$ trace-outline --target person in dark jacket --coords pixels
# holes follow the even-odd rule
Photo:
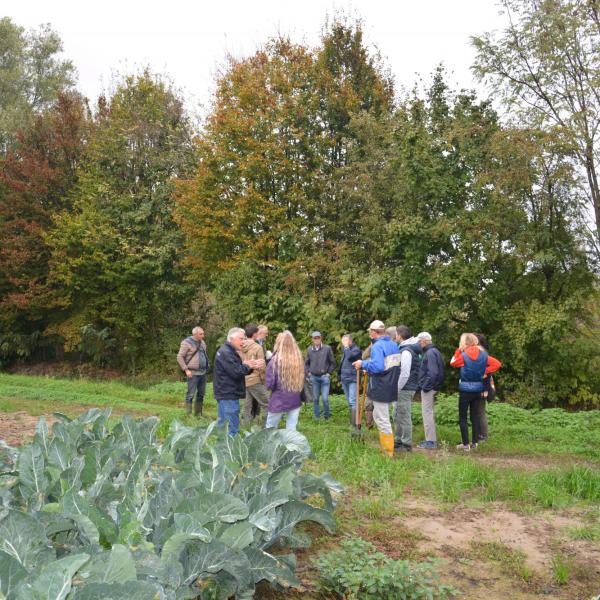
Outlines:
[[[350,412],[350,424],[354,430],[356,427],[356,404],[357,398],[356,371],[352,364],[362,358],[362,350],[354,343],[351,334],[346,334],[341,338],[342,350],[342,358],[338,370],[338,376],[343,388]]]
[[[239,432],[240,399],[246,396],[245,377],[255,369],[264,368],[264,359],[250,359],[242,361],[240,352],[246,338],[244,330],[240,328],[233,328],[228,331],[227,340],[217,351],[214,362],[213,381],[213,387],[214,395],[218,405],[218,426],[222,427],[228,421],[228,433],[232,436]]]
[[[484,378],[483,383],[484,388],[481,396],[479,408],[479,421],[480,425],[479,430],[479,437],[478,442],[482,442],[488,440],[488,428],[487,407],[487,403],[494,400],[496,391],[495,386],[494,376],[490,374]],[[489,354],[490,350],[490,345],[485,335],[481,333],[475,333],[474,335],[478,338],[479,346]]]
[[[417,338],[412,335],[410,328],[404,325],[398,325],[396,340],[399,344],[399,349],[401,358],[400,371],[398,382],[398,398],[395,419],[396,431],[394,449],[398,452],[412,451],[412,402],[419,387],[419,373],[422,350]]]
[[[320,331],[314,331],[311,335],[313,344],[308,348],[306,356],[305,365],[310,375],[313,394],[313,398],[314,418],[320,419],[320,397],[322,394],[323,402],[324,419],[329,419],[331,415],[329,401],[330,377],[336,367],[336,362],[331,347],[323,343]]]
[[[423,352],[423,357],[420,365],[419,376],[419,386],[421,393],[422,412],[425,436],[425,440],[419,443],[417,447],[423,449],[435,449],[437,445],[434,411],[434,402],[435,396],[444,383],[445,373],[443,357],[437,348],[433,345],[431,335],[427,332],[420,332],[417,337]]]
[[[282,416],[286,414],[286,430],[296,430],[301,406],[301,393],[304,386],[305,376],[304,359],[294,337],[290,331],[284,331],[277,336],[272,357],[268,364],[266,372],[266,387],[272,391],[268,406],[266,428],[277,428]]]

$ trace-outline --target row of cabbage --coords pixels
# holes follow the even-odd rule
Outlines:
[[[163,444],[156,437],[158,418],[133,419],[125,415],[115,426],[109,426],[110,410],[93,409],[73,420],[59,414],[51,430],[42,416],[32,442],[17,450],[4,445],[1,452],[0,499],[0,598],[60,600],[136,599],[253,598],[258,582],[266,581],[279,590],[297,586],[294,549],[311,543],[308,534],[295,526],[304,521],[317,522],[330,532],[334,532],[333,499],[341,488],[327,475],[317,476],[301,469],[311,450],[305,437],[297,432],[270,429],[232,438],[210,426],[191,428],[174,421]]]

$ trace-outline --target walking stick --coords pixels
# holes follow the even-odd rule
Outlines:
[[[355,414],[355,424],[358,429],[361,429],[362,411],[360,404],[360,369],[357,369],[356,374],[356,398],[355,403],[356,407]]]

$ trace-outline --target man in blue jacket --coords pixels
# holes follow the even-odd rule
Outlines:
[[[445,375],[444,361],[440,352],[432,342],[432,336],[427,332],[422,332],[418,334],[417,338],[423,352],[423,357],[420,365],[419,376],[419,387],[421,391],[422,412],[425,436],[425,440],[419,443],[416,447],[424,449],[435,449],[437,445],[436,431],[434,415],[434,402],[435,396],[444,383]]]
[[[218,427],[222,427],[226,421],[229,423],[228,432],[230,436],[237,434],[239,430],[240,399],[246,396],[245,377],[255,369],[264,368],[265,363],[264,359],[251,359],[242,361],[240,352],[246,338],[245,331],[240,328],[233,328],[228,331],[227,340],[217,351],[214,362],[213,381],[213,387],[214,395],[218,405]]]
[[[379,438],[382,449],[388,456],[393,457],[394,453],[394,438],[389,416],[389,405],[397,399],[398,380],[400,372],[400,357],[398,345],[385,332],[385,324],[377,319],[369,325],[369,335],[373,343],[370,358],[366,360],[358,360],[352,364],[356,370],[362,369],[369,374],[368,395],[373,402],[373,417],[379,432]]]

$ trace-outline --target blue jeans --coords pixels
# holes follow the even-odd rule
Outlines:
[[[277,428],[281,419],[284,414],[286,415],[286,430],[296,430],[297,425],[300,411],[300,407],[289,411],[286,413],[273,413],[269,412],[267,415],[266,428]]]
[[[346,399],[348,403],[349,408],[354,409],[356,406],[357,393],[356,382],[355,380],[353,381],[342,381],[342,385]]]
[[[226,421],[228,421],[228,434],[232,436],[236,435],[239,431],[240,402],[239,399],[233,399],[229,400],[217,400],[218,410],[218,414],[217,427],[223,427]]]
[[[311,380],[313,392],[313,401],[314,415],[317,420],[320,416],[320,410],[319,399],[322,395],[323,403],[324,418],[328,418],[331,416],[329,404],[330,377],[328,373],[323,375],[311,375]]]

